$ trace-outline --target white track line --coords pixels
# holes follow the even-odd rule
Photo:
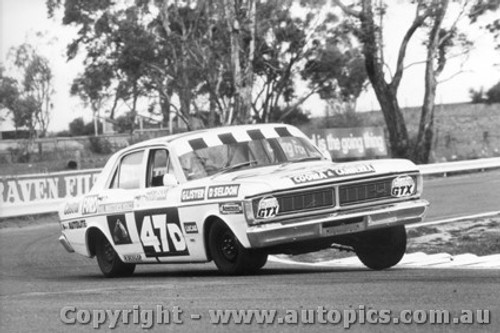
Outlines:
[[[500,211],[494,211],[492,212],[483,213],[465,216],[456,217],[445,219],[434,221],[424,222],[413,224],[411,224],[407,225],[407,228],[417,228],[417,227],[433,225],[440,224],[456,222],[463,220],[470,219],[482,218],[500,215]]]
[[[429,255],[421,252],[417,252],[405,255],[399,264],[394,267],[399,268],[444,269],[500,269],[500,254],[485,256],[481,257],[470,254],[452,255],[445,253],[441,253]],[[271,256],[268,259],[273,262],[284,264],[313,267],[346,268],[366,268],[357,257],[351,257],[315,263],[299,262],[293,260]]]

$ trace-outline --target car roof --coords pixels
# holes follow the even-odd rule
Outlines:
[[[224,133],[231,133],[239,131],[245,131],[254,129],[275,128],[278,126],[281,127],[294,127],[286,124],[272,123],[267,124],[236,125],[213,128],[184,132],[162,137],[152,139],[140,142],[126,148],[126,150],[145,147],[158,144],[174,144],[178,141],[185,141],[200,137],[206,134],[216,135]]]

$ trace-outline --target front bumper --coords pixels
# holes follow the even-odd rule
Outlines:
[[[252,248],[259,248],[335,236],[398,225],[405,224],[417,223],[422,221],[429,204],[426,200],[419,199],[409,201],[367,208],[361,210],[349,211],[328,214],[309,219],[305,222],[295,222],[292,217],[290,220],[253,226],[248,229],[247,234],[250,244]]]
[[[64,235],[62,235],[59,237],[59,241],[64,248],[69,252],[71,253],[75,251],[74,250],[67,239]]]

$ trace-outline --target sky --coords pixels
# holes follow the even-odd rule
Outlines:
[[[60,16],[55,19],[48,19],[45,0],[0,0],[0,62],[7,65],[8,53],[11,48],[28,41],[37,46],[39,53],[49,59],[54,75],[54,109],[49,127],[49,131],[59,131],[67,129],[70,121],[77,117],[83,117],[89,122],[93,113],[76,97],[70,97],[69,91],[72,80],[83,68],[81,57],[67,63],[65,54],[66,46],[76,34],[76,28],[62,26]],[[457,103],[470,101],[469,88],[478,89],[484,87],[485,91],[500,80],[500,50],[494,50],[492,35],[484,30],[465,22],[461,27],[475,43],[473,49],[465,63],[463,57],[456,57],[449,61],[440,79],[445,81],[438,86],[436,103]],[[386,45],[385,57],[389,67],[394,67],[397,55],[397,49],[414,13],[405,0],[390,2],[386,23],[384,40]],[[399,103],[401,107],[422,105],[424,86],[423,81],[424,65],[415,65],[405,71],[398,94]],[[408,48],[406,64],[422,61],[426,57],[422,45],[423,36],[415,36]],[[370,88],[359,97],[356,108],[360,111],[379,110],[379,104]],[[311,97],[303,107],[311,111],[312,116],[323,116],[324,105],[318,97]],[[37,31],[44,33],[42,38],[36,38]]]

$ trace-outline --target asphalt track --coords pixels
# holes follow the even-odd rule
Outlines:
[[[152,331],[229,331],[254,331],[262,329],[273,331],[344,331],[342,324],[274,325],[214,325],[209,322],[209,309],[266,309],[279,311],[323,308],[342,310],[364,309],[391,310],[393,314],[403,310],[450,310],[454,313],[466,309],[490,309],[492,324],[480,327],[482,332],[499,332],[500,326],[500,270],[483,270],[396,268],[380,272],[359,268],[331,267],[309,267],[270,263],[257,276],[231,277],[220,276],[213,264],[193,265],[140,266],[132,278],[110,280],[102,278],[94,260],[66,253],[56,241],[60,231],[56,224],[18,229],[10,228],[0,230],[1,271],[0,292],[0,332],[45,332],[96,331],[89,325],[64,325],[60,318],[61,308],[72,306],[79,310],[116,309],[153,309],[160,304],[164,309],[181,308],[182,324],[155,325]],[[486,173],[426,180],[425,196],[433,204],[428,216],[428,221],[500,210],[500,170]],[[349,331],[414,332],[470,331],[479,325],[383,324],[354,324]],[[142,331],[140,325],[118,323],[118,331]],[[109,320],[98,331],[109,331]],[[198,319],[191,319],[191,314],[202,316]]]

